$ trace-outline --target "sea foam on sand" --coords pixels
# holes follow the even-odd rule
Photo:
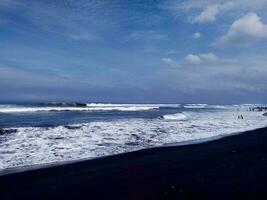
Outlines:
[[[198,112],[188,111],[180,113],[165,115],[161,118],[135,118],[100,121],[95,121],[87,123],[76,124],[71,126],[41,127],[25,127],[17,128],[13,133],[0,135],[0,169],[23,166],[64,161],[69,161],[88,158],[92,158],[137,150],[145,148],[155,147],[172,143],[201,140],[218,136],[225,136],[237,132],[255,129],[266,126],[267,122],[267,117],[263,116],[263,112],[250,112],[245,109],[238,111],[232,108],[214,112]],[[237,114],[242,114],[244,119],[238,119]]]

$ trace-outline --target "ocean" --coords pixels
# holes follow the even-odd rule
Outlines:
[[[220,105],[198,104],[130,104],[84,103],[80,104],[60,103],[43,103],[41,104],[0,104],[0,171],[8,169],[28,166],[32,166],[85,159],[90,159],[105,156],[134,151],[147,148],[159,147],[169,145],[182,145],[216,139],[229,135],[267,126],[267,117],[263,115],[266,111],[251,110],[251,108],[264,105],[245,104],[239,105]],[[243,119],[238,116],[242,115]]]

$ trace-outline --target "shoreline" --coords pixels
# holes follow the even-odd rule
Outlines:
[[[267,129],[267,125],[266,127],[263,127],[245,131],[235,132],[228,134],[224,135],[222,134],[215,136],[200,139],[184,141],[165,144],[164,144],[160,146],[153,147],[141,149],[133,151],[126,152],[115,154],[97,157],[87,158],[74,160],[66,161],[55,162],[40,164],[31,165],[27,166],[7,168],[7,169],[0,170],[0,178],[2,176],[19,173],[36,170],[49,168],[53,167],[62,166],[75,163],[83,162],[100,159],[124,154],[133,153],[140,151],[145,151],[151,149],[165,148],[174,147],[178,147],[195,145],[214,141],[223,139],[223,138],[235,136],[235,135],[246,134],[246,132],[249,132],[254,131],[260,129]]]
[[[186,199],[198,199],[202,197],[208,199],[223,199],[227,198],[236,199],[240,198],[245,199],[255,199],[267,198],[267,193],[265,187],[265,183],[267,180],[267,127],[245,132],[241,134],[230,135],[217,140],[208,141],[196,144],[177,146],[165,146],[154,148],[146,149],[88,160],[53,166],[0,176],[0,192],[2,199],[71,199],[76,198],[80,199],[92,197],[94,199],[175,199],[179,198]]]

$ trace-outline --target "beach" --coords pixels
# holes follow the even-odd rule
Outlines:
[[[0,200],[78,200],[82,199],[99,200],[232,200],[267,200],[267,4],[267,0],[96,0],[0,0],[0,44]]]
[[[221,139],[198,144],[178,146],[153,148],[95,159],[22,172],[0,176],[0,189],[1,199],[267,199],[267,193],[265,185],[267,178],[267,128],[263,128],[227,137]]]

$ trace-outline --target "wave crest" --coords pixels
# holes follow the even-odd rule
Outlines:
[[[184,114],[182,113],[176,113],[174,114],[163,115],[162,117],[163,119],[174,120],[184,120],[188,117]]]
[[[100,107],[22,107],[4,108],[0,108],[0,112],[5,113],[9,113],[28,112],[39,112],[62,111],[106,111],[143,111],[148,110],[157,109],[160,107],[152,106],[114,106],[110,107],[106,106],[102,107],[98,106]]]
[[[188,105],[184,105],[184,108],[195,109],[206,108],[207,106],[207,104],[186,104]]]

